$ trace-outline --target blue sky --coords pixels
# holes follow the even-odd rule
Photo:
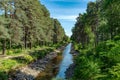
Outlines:
[[[76,16],[77,17],[79,13],[83,13],[86,12],[87,4],[89,1],[96,1],[94,0],[40,0],[42,4],[44,4],[47,8],[49,11],[51,15],[51,17],[56,18],[59,20],[65,31],[68,36],[71,36],[72,32],[71,33],[72,26],[73,28],[76,20]]]

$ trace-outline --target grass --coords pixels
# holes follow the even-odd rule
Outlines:
[[[6,57],[2,57],[0,54],[1,59],[0,57],[0,80],[8,80],[8,72],[12,70],[16,70],[14,69],[21,66],[24,66],[34,61],[35,60],[42,58],[48,53],[52,51],[61,46],[60,44],[58,45],[59,44],[55,45],[54,45],[50,47],[46,46],[39,47],[39,46],[35,48],[30,49],[32,50],[28,49],[23,50],[25,49],[21,50],[22,49],[17,49],[13,50],[15,49],[8,50],[6,51],[7,55],[4,56]],[[7,57],[9,58],[4,58]]]

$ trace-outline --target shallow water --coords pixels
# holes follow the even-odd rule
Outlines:
[[[59,71],[56,77],[56,78],[65,79],[65,72],[70,65],[71,64],[73,63],[73,58],[72,54],[70,54],[71,47],[71,43],[69,44],[68,44],[64,50],[63,55],[62,54],[63,58],[60,65]]]
[[[60,80],[58,79],[63,80],[65,79],[65,72],[70,65],[71,64],[73,63],[73,58],[72,54],[70,54],[71,47],[71,43],[67,45],[64,50],[62,54],[61,56],[61,54],[56,57],[50,61],[49,60],[49,64],[47,64],[47,67],[44,72],[40,73],[36,79],[34,80],[58,80],[56,79]]]

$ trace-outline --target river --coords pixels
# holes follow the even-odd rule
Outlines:
[[[62,54],[63,58],[60,64],[59,71],[56,77],[56,78],[60,79],[58,78],[62,79],[65,79],[65,73],[67,69],[70,65],[71,64],[73,63],[73,58],[72,54],[70,54],[71,49],[71,45],[73,44],[69,43],[65,48],[63,52],[63,56]]]
[[[57,56],[57,57],[50,61],[49,60],[49,65],[48,63],[47,67],[44,72],[40,73],[38,77],[37,76],[36,80],[60,80],[58,79],[63,80],[65,80],[65,73],[67,69],[70,65],[71,64],[73,63],[73,58],[72,54],[70,54],[71,49],[71,45],[73,44],[69,43],[65,48],[62,54],[61,56],[61,54]],[[59,67],[56,67],[57,66]]]

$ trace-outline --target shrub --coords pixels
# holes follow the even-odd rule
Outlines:
[[[118,64],[109,69],[109,76],[107,76],[113,80],[120,80],[120,63],[118,63]]]
[[[101,70],[100,71],[99,63],[96,61],[87,57],[83,56],[79,57],[77,57],[76,62],[76,67],[74,77],[75,80],[81,79],[79,80],[95,80],[95,78],[99,78],[100,77],[95,77],[99,75]],[[92,57],[93,59],[93,56]]]
[[[14,53],[12,50],[8,50],[6,54],[9,55],[15,54]]]
[[[9,55],[17,54],[22,52],[22,50],[20,49],[16,49],[12,50],[8,50],[6,54]]]
[[[17,62],[15,60],[11,60],[10,59],[6,60],[3,60],[0,65],[0,70],[5,71],[7,71],[14,67],[16,64],[17,66]]]
[[[0,80],[8,80],[8,74],[5,73],[7,72],[0,71]]]
[[[27,63],[28,63],[34,60],[33,59],[30,55],[25,55],[24,57]]]
[[[21,49],[17,49],[13,52],[16,53],[21,53],[23,51]]]

